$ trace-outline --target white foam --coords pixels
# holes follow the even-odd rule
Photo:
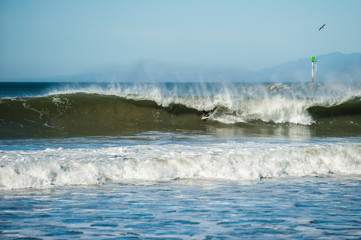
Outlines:
[[[361,144],[351,143],[340,144],[332,143],[315,145],[302,143],[292,144],[248,143],[240,143],[233,142],[229,143],[202,145],[148,145],[93,149],[48,149],[40,151],[0,151],[0,189],[39,188],[50,188],[56,186],[83,185],[95,185],[109,183],[120,183],[131,180],[154,181],[166,181],[174,179],[204,179],[241,180],[258,180],[264,178],[268,178],[341,175],[346,176],[361,176]]]
[[[311,104],[307,100],[295,99],[289,99],[279,96],[274,97],[254,100],[244,101],[240,103],[239,115],[243,118],[249,120],[261,120],[266,122],[285,123],[292,123],[299,124],[310,125],[313,121],[312,117],[308,114],[307,109]]]
[[[256,120],[261,120],[266,122],[283,123],[292,123],[296,124],[311,125],[314,121],[306,109],[313,106],[333,106],[353,98],[361,95],[361,91],[347,86],[331,84],[320,85],[317,89],[313,88],[306,84],[302,85],[292,85],[280,84],[272,85],[273,89],[263,85],[240,86],[236,88],[232,85],[223,84],[223,86],[215,85],[212,89],[203,85],[193,85],[189,84],[189,88],[185,89],[179,89],[176,84],[172,89],[168,89],[159,85],[153,84],[147,84],[125,85],[113,83],[113,85],[105,87],[94,85],[81,88],[72,88],[61,91],[57,90],[51,94],[86,92],[84,93],[94,93],[108,95],[113,95],[129,99],[140,100],[149,100],[154,101],[160,106],[167,107],[173,104],[182,104],[189,108],[195,109],[199,111],[217,109],[227,109],[227,111],[219,111],[211,119],[228,124],[233,124],[239,122],[246,122]],[[65,106],[69,103],[66,98],[53,97],[54,104]]]

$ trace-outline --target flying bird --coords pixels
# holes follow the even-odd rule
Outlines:
[[[326,24],[324,24],[317,30],[319,31],[324,28]]]

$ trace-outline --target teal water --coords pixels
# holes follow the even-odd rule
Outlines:
[[[360,209],[360,178],[308,178],[292,178],[251,182],[203,180],[183,180],[163,182],[131,182],[120,184],[111,184],[100,186],[70,187],[41,190],[19,190],[3,192],[0,198],[1,237],[12,239],[20,239],[30,237],[38,239],[198,239],[349,239],[359,239],[361,234]]]

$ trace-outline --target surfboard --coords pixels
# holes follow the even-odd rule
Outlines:
[[[202,114],[201,120],[205,120],[209,119],[212,113],[213,112],[209,112],[203,111],[203,116]]]
[[[205,120],[209,119],[210,115],[205,115],[201,117],[201,120]]]

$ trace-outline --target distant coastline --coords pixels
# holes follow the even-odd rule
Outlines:
[[[306,56],[300,59],[282,64],[277,66],[256,71],[247,71],[241,70],[235,67],[218,67],[180,66],[158,63],[140,62],[127,67],[121,66],[113,66],[100,68],[92,72],[82,74],[50,76],[46,77],[22,78],[1,78],[0,82],[283,82],[309,82],[311,79],[311,64],[308,57]],[[346,81],[357,82],[361,81],[361,53],[352,53],[348,54],[337,52],[317,56],[318,64],[315,82],[340,81]]]

